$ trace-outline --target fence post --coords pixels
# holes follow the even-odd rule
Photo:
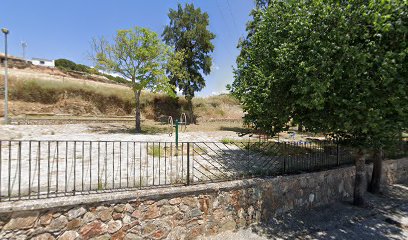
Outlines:
[[[287,155],[286,150],[286,142],[284,142],[284,151],[283,152],[284,160],[283,173],[286,173],[287,169],[286,168],[286,160],[287,156],[286,153]]]
[[[340,164],[339,153],[339,144],[337,141],[336,145],[337,149],[336,152],[337,162],[337,166],[341,165]]]
[[[187,180],[186,184],[189,185],[190,185],[190,142],[187,142],[187,175],[186,173]]]

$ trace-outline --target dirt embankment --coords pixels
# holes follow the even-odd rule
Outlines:
[[[34,67],[32,68],[18,69],[14,68],[9,70],[10,87],[9,90],[9,110],[10,114],[15,116],[30,113],[59,114],[68,114],[76,116],[82,115],[99,116],[121,116],[134,114],[134,96],[130,88],[121,84],[111,83],[72,77],[57,69]],[[241,119],[243,115],[242,109],[238,101],[232,97],[227,95],[193,99],[194,111],[197,118],[206,121],[212,119]],[[177,118],[183,112],[187,112],[187,102],[183,97],[177,98],[172,98],[166,95],[144,92],[141,97],[142,116],[144,119],[161,120],[166,119],[170,115]],[[4,74],[0,75],[0,99],[4,98]],[[3,113],[4,101],[0,101],[0,117]],[[4,68],[0,68],[0,72],[3,72]]]

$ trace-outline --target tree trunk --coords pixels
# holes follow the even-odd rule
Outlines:
[[[377,194],[380,192],[381,179],[382,175],[382,166],[383,154],[383,150],[380,148],[375,150],[373,162],[373,169],[372,176],[368,189],[368,191],[372,193]]]
[[[192,98],[188,97],[187,100],[188,100],[189,116],[190,123],[196,124],[196,121],[193,110]]]
[[[365,155],[362,149],[359,149],[357,157],[355,163],[355,169],[356,173],[355,174],[354,195],[354,200],[353,204],[357,206],[363,206],[365,202],[364,203],[364,198],[365,192],[367,188],[366,187],[367,183],[366,178],[365,159]]]
[[[141,133],[141,124],[140,107],[140,100],[141,90],[136,90],[135,93],[136,108],[135,117],[135,132],[137,133]]]

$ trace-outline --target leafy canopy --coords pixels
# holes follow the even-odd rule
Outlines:
[[[146,28],[137,27],[127,30],[119,30],[113,42],[109,43],[105,38],[94,39],[93,44],[93,48],[95,52],[94,57],[97,68],[110,72],[116,73],[127,79],[131,80],[134,91],[140,91],[146,88],[155,91],[173,92],[165,72],[166,65],[171,53],[170,48],[161,42],[157,34]]]
[[[170,83],[179,88],[187,98],[193,98],[196,91],[201,91],[205,86],[205,81],[202,74],[207,75],[211,72],[212,59],[209,54],[215,49],[211,42],[215,37],[215,35],[207,29],[209,25],[209,17],[206,12],[202,12],[200,8],[195,8],[193,4],[186,4],[183,9],[182,4],[178,4],[177,10],[171,9],[168,14],[170,21],[169,25],[165,27],[162,37],[166,43],[174,47],[174,50],[180,54],[184,55],[184,57],[177,56],[178,60],[183,59],[180,63],[178,73],[170,70],[169,73]]]
[[[261,129],[273,134],[287,128],[290,120],[301,123],[310,131],[327,133],[362,146],[381,147],[396,135],[407,129],[408,123],[408,61],[407,57],[408,9],[406,1],[381,1],[371,0],[329,1],[311,0],[289,1],[270,0],[267,8],[252,12],[255,18],[248,26],[248,37],[240,42],[241,52],[238,58],[232,91],[241,101],[246,112],[245,120],[256,128]]]

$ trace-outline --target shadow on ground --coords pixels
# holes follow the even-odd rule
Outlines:
[[[343,203],[335,203],[329,206],[319,207],[309,211],[294,211],[274,218],[268,223],[253,227],[252,231],[269,239],[281,238],[282,239],[357,239],[408,239],[408,227],[407,223],[408,215],[408,184],[394,185],[389,191],[382,195],[377,196],[369,194],[367,196],[367,206],[363,208],[356,207],[347,202]]]

